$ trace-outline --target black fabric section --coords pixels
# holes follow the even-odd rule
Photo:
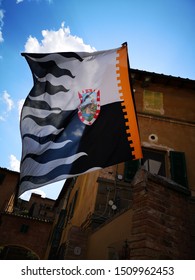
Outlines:
[[[100,113],[96,121],[90,126],[86,126],[78,148],[77,152],[86,152],[89,156],[78,159],[72,166],[71,173],[79,173],[93,167],[106,167],[135,158],[132,154],[132,150],[127,139],[126,128],[125,122],[120,101],[108,105],[102,106]]]

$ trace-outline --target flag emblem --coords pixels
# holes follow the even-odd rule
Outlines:
[[[127,44],[119,48],[91,53],[83,52],[33,53],[22,53],[28,63],[32,73],[34,84],[24,103],[21,114],[20,128],[22,141],[22,154],[20,168],[20,178],[19,195],[28,190],[38,188],[42,186],[119,163],[141,158],[142,154],[135,110],[129,76]]]
[[[78,115],[80,119],[84,124],[88,125],[92,125],[99,115],[100,111],[100,91],[98,90],[86,89],[88,90],[83,90],[82,93],[78,93],[80,101],[81,102],[78,108]]]

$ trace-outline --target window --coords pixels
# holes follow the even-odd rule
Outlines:
[[[167,153],[163,151],[151,149],[149,148],[142,148],[143,155],[142,164],[146,170],[153,174],[156,174],[161,176],[168,177],[166,173],[166,157],[168,158]],[[177,183],[185,187],[188,187],[187,172],[186,168],[185,153],[183,152],[174,151],[170,151],[169,155],[170,163],[170,169],[171,179]]]
[[[153,174],[155,174],[166,177],[166,169],[165,160],[166,152],[152,149],[146,148],[142,148],[143,155],[142,164],[145,168],[148,171]]]
[[[60,212],[58,219],[58,221],[54,228],[51,239],[51,249],[49,257],[51,259],[56,254],[57,250],[58,247],[60,242],[63,229],[65,222],[66,217],[66,213],[67,213],[65,209],[62,209]]]
[[[59,218],[58,219],[58,223],[57,224],[58,228],[62,229],[63,228],[66,216],[67,213],[65,209],[62,209],[60,212]]]
[[[131,182],[135,175],[140,165],[140,161],[138,160],[132,160],[125,162],[124,177],[124,181],[127,182]]]
[[[77,199],[78,195],[78,189],[75,193],[74,197],[73,197],[71,202],[70,203],[67,216],[66,224],[67,226],[67,222],[73,217],[74,212]]]
[[[144,109],[143,107],[144,112],[149,113],[160,115],[162,115],[164,114],[163,103],[163,93],[159,92],[155,92],[147,90],[144,90],[143,97],[143,101]]]
[[[21,233],[27,233],[29,228],[29,225],[23,224],[22,223],[20,230]]]

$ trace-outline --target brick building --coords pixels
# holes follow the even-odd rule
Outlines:
[[[0,209],[1,213],[3,211],[11,212],[13,211],[14,199],[17,189],[19,180],[19,173],[14,171],[11,171],[5,168],[0,168]]]
[[[44,198],[37,194],[32,194],[29,201],[18,199],[17,203],[15,203],[15,196],[17,192],[17,188],[19,177],[19,172],[14,172],[4,168],[0,168],[0,259],[44,259],[45,254],[52,227],[52,223],[55,215],[53,208],[55,200]]]

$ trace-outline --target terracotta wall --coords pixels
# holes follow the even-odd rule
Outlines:
[[[169,85],[168,81],[167,84],[149,83],[147,87],[144,88],[141,81],[137,81],[134,85],[135,91],[135,100],[138,116],[138,122],[140,130],[140,136],[142,145],[156,149],[161,149],[165,151],[173,150],[183,152],[185,153],[187,169],[187,172],[189,187],[192,191],[192,195],[195,195],[195,174],[194,170],[195,160],[195,149],[193,148],[195,145],[195,123],[194,125],[195,115],[194,107],[195,99],[195,90],[184,86],[174,85]],[[151,114],[144,110],[144,90],[153,92],[162,93],[163,96],[162,101],[162,114],[156,113],[151,111]],[[148,137],[152,134],[156,134],[159,139],[155,142],[151,142]]]
[[[16,215],[4,213],[0,215],[0,246],[14,245],[16,246],[23,247],[32,251],[41,259],[44,259],[45,252],[47,247],[49,237],[51,233],[51,228],[52,224],[50,222],[46,222],[31,218],[19,216]],[[28,228],[27,232],[21,232],[24,231],[24,226],[27,226]],[[23,231],[22,229],[23,226]]]
[[[19,173],[17,172],[11,171],[4,168],[0,168],[0,174],[4,174],[5,175],[4,179],[0,185],[0,211],[4,211],[5,209],[7,212],[7,208],[9,204],[9,203],[13,202],[13,198],[12,200],[14,193],[15,193],[19,178]],[[10,200],[11,198],[11,202]],[[12,205],[13,207],[13,204]],[[11,212],[11,209],[10,210]]]

